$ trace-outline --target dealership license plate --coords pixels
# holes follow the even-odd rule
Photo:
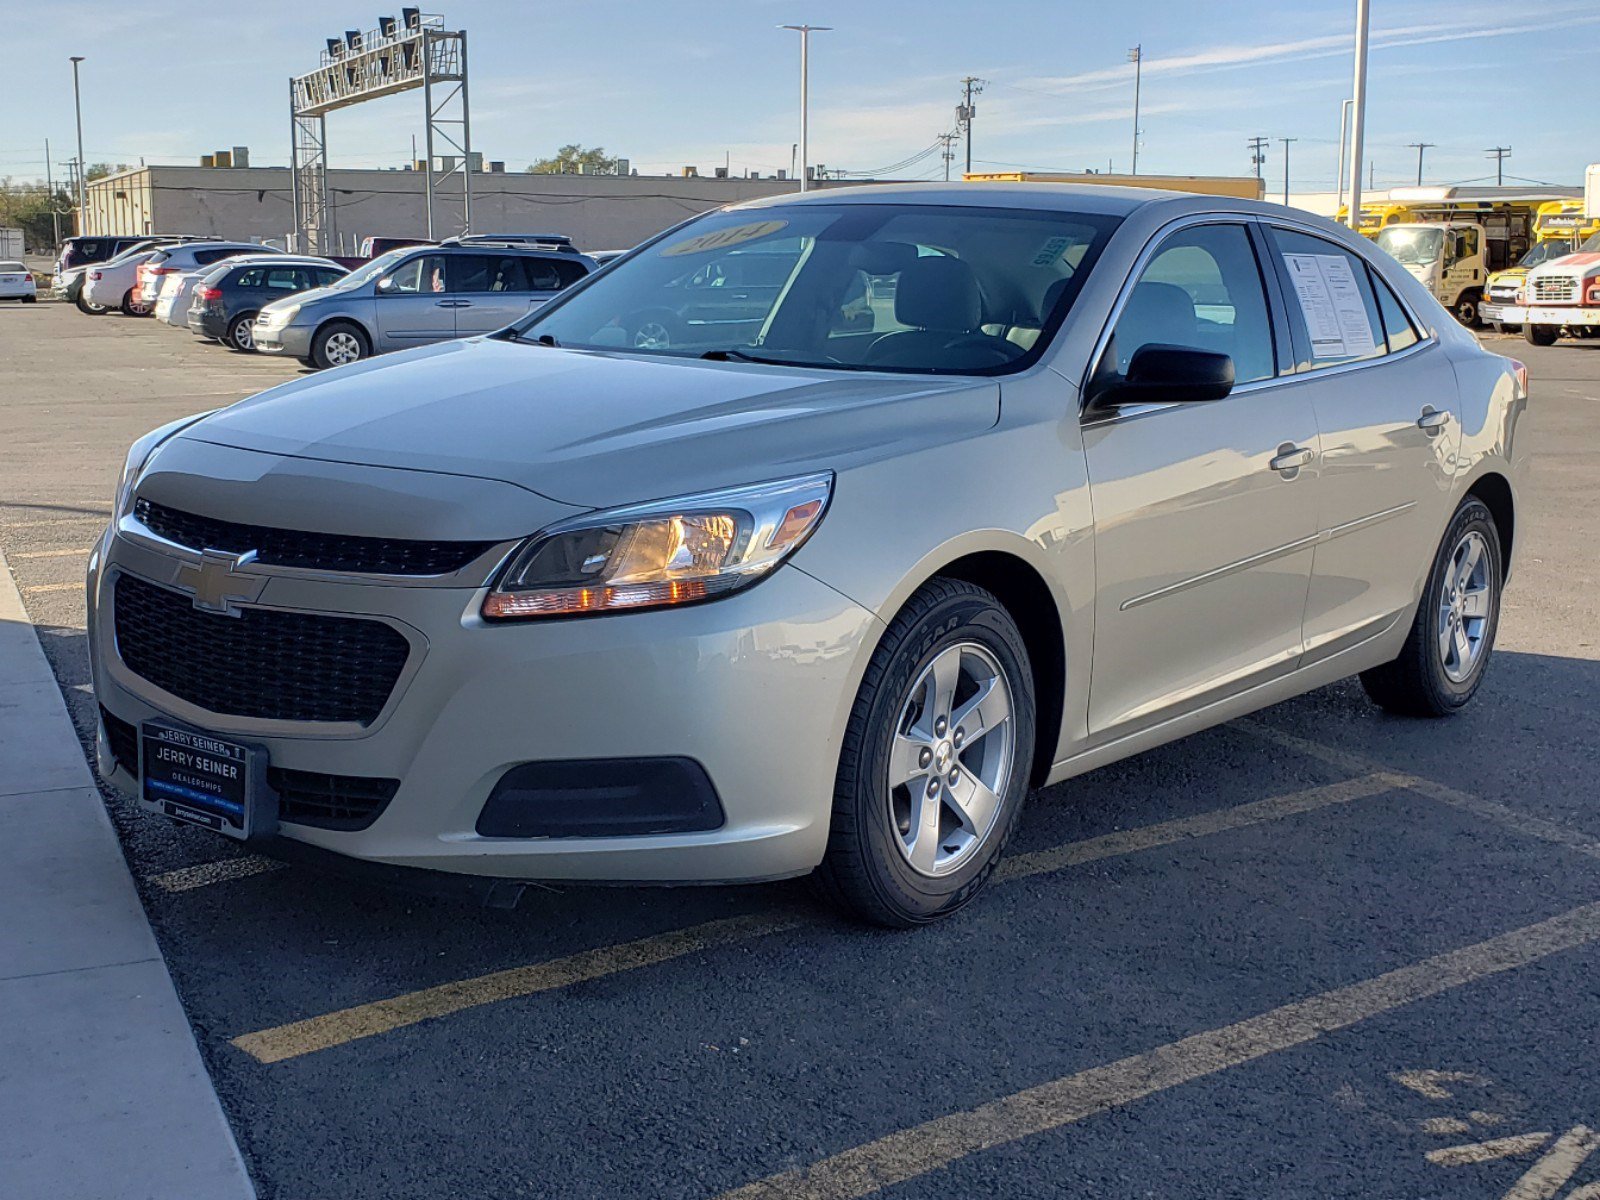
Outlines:
[[[239,839],[276,831],[276,800],[265,784],[266,755],[264,750],[207,734],[161,723],[147,721],[140,726],[140,801],[145,807],[169,817]]]

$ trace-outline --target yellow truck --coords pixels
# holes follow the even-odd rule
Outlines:
[[[1585,215],[1585,205],[1581,201],[1563,200],[1545,203],[1539,207],[1534,220],[1534,246],[1511,268],[1491,274],[1487,282],[1479,314],[1482,320],[1498,329],[1520,328],[1526,315],[1525,279],[1532,268],[1576,252],[1600,231],[1600,217]]]
[[[1480,323],[1480,308],[1489,276],[1518,262],[1535,244],[1535,219],[1541,206],[1553,201],[1582,201],[1582,188],[1448,187],[1393,188],[1388,201],[1413,206],[1410,219],[1383,225],[1374,240],[1437,297],[1463,324],[1473,328]]]
[[[963,175],[964,182],[992,183],[1049,182],[1148,188],[1259,200],[1265,196],[1265,181],[1255,176],[1128,175],[1097,172],[1077,173],[1053,172],[1009,171],[1005,172],[970,172]]]

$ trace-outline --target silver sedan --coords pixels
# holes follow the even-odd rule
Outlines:
[[[309,848],[394,875],[451,872],[490,890],[531,880],[754,881],[816,872],[825,892],[873,922],[912,926],[952,913],[991,878],[1030,791],[1356,673],[1376,704],[1417,717],[1443,717],[1469,702],[1484,680],[1515,545],[1526,371],[1484,350],[1406,273],[1348,230],[1271,204],[1092,186],[971,184],[834,190],[736,205],[672,230],[509,329],[338,368],[152,433],[134,445],[88,580],[102,772],[153,811],[278,849]]]

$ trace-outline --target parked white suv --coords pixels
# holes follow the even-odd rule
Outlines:
[[[154,308],[166,280],[201,267],[208,267],[226,258],[263,251],[263,247],[255,244],[239,242],[200,242],[173,245],[162,248],[152,255],[137,274],[140,282],[137,299],[148,308]]]

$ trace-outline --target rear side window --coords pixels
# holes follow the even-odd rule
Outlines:
[[[1398,299],[1374,269],[1371,274],[1390,354],[1419,343],[1420,336],[1412,325]]]
[[[1379,357],[1388,352],[1384,327],[1367,267],[1359,256],[1326,239],[1275,226],[1271,231],[1282,267],[1288,311],[1300,343],[1298,356],[1316,369]]]
[[[194,252],[194,260],[197,265],[208,265],[219,261],[224,258],[235,256],[241,252],[235,248],[228,248],[224,249],[218,249],[198,250]]]
[[[1116,373],[1125,375],[1135,353],[1145,345],[1167,345],[1227,354],[1233,359],[1236,382],[1241,384],[1273,377],[1276,369],[1271,321],[1258,262],[1246,228],[1238,223],[1193,226],[1174,233],[1163,242],[1135,284],[1114,329],[1111,346]]]
[[[302,271],[294,267],[272,267],[265,270],[264,286],[268,291],[290,292],[303,290]]]
[[[233,278],[232,282],[235,287],[246,289],[258,289],[264,286],[265,272],[264,268],[250,268],[241,272]]]
[[[314,286],[319,287],[330,285],[343,277],[343,272],[328,269],[316,269],[314,273],[315,281]]]
[[[558,281],[557,287],[562,288],[570,286],[586,277],[589,272],[582,263],[569,260],[538,260],[547,265],[554,268]]]

